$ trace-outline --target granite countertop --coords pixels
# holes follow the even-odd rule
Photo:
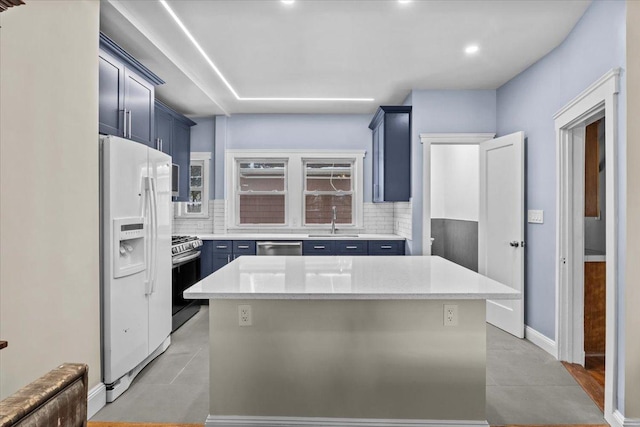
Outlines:
[[[520,297],[520,293],[507,286],[439,257],[432,256],[263,256],[244,256],[239,258],[195,284],[183,293],[186,299],[315,299],[338,300],[447,299],[516,299]]]
[[[298,234],[276,233],[231,233],[227,234],[196,234],[196,236],[203,240],[254,240],[258,241],[273,240],[405,240],[405,237],[393,234],[367,234],[361,233],[327,235],[311,234]],[[357,238],[353,236],[357,234]]]

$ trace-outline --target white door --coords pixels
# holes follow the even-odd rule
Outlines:
[[[480,144],[480,183],[478,272],[521,292],[521,297],[516,300],[487,301],[487,321],[492,324],[520,338],[524,338],[524,177],[524,132],[518,132],[485,142]]]
[[[149,305],[149,354],[155,351],[171,333],[172,325],[172,287],[171,242],[171,218],[172,214],[171,193],[171,156],[156,150],[149,149],[149,167],[151,182],[150,194],[153,203],[149,206],[152,210],[151,244],[151,257],[150,264],[152,268],[148,299]]]

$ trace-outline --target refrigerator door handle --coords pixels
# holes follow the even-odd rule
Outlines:
[[[153,251],[153,246],[152,237],[153,229],[152,225],[153,221],[152,204],[153,206],[150,184],[150,177],[143,177],[144,188],[143,209],[143,215],[147,220],[146,246],[146,256],[145,285],[145,295],[151,294],[153,276],[152,278],[153,271],[152,269]],[[148,210],[148,216],[146,215]]]
[[[157,199],[157,190],[155,178],[150,177],[151,189],[152,205],[151,203],[153,225],[152,230],[153,234],[152,249],[152,263],[151,278],[152,276],[150,293],[154,293],[157,276],[157,253],[158,231],[158,222]]]

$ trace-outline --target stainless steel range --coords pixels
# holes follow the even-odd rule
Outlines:
[[[200,256],[200,251],[197,249],[204,245],[203,244],[202,240],[197,237],[191,236],[172,236],[172,245],[171,249],[172,253],[172,263],[174,267],[179,264],[192,260]]]
[[[190,318],[198,312],[200,304],[198,300],[185,300],[182,295],[185,290],[200,280],[201,277],[200,272],[201,265],[200,260],[201,253],[200,248],[203,244],[202,240],[196,237],[190,236],[173,236],[171,249],[172,253],[172,331],[176,330]]]

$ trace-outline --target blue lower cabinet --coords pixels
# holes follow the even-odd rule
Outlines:
[[[391,240],[387,241],[379,240],[304,240],[303,245],[303,255],[352,255],[356,256],[371,255],[405,255],[405,240]],[[256,255],[256,241],[252,240],[208,240],[203,242],[201,261],[201,279],[221,268],[242,255]]]
[[[202,279],[213,273],[213,241],[205,240],[202,247],[200,248],[201,252],[201,261],[200,278]]]
[[[359,240],[355,241],[337,240],[339,241],[335,241],[335,255],[368,255],[368,241]]]
[[[378,240],[373,241],[369,241],[368,246],[368,255],[405,255],[405,244],[404,240],[392,240],[388,241]]]
[[[233,248],[232,252],[233,252],[234,259],[242,255],[256,255],[256,241],[233,241]]]
[[[335,241],[303,241],[303,255],[335,255],[334,247]]]
[[[212,251],[213,255],[212,259],[213,267],[213,271],[216,271],[232,261],[232,257],[233,243],[231,240],[216,240],[212,242]]]
[[[217,240],[215,241],[206,241],[210,244],[211,250],[211,258],[212,272],[216,271],[240,256],[245,255],[256,255],[256,242],[251,240],[234,241],[228,240]]]
[[[230,253],[227,254],[223,253],[214,253],[212,262],[213,266],[213,270],[214,272],[223,267],[232,261],[232,254]]]
[[[228,240],[222,240],[224,241],[215,240],[217,241],[212,241],[213,245],[213,252],[216,253],[227,253],[231,254],[232,252],[233,246],[232,241]]]

